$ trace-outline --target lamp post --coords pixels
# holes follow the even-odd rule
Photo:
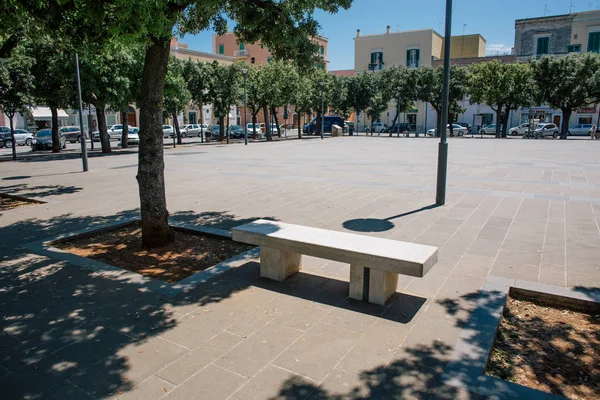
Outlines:
[[[79,54],[75,53],[76,80],[77,85],[78,97],[79,121],[80,125],[81,139],[81,152],[82,156],[83,172],[88,171],[88,164],[87,153],[86,140],[83,127],[83,113],[82,106],[80,78],[79,69],[78,55]]]
[[[321,81],[320,83],[321,87],[321,95],[322,93],[321,100],[322,100],[321,105],[321,122],[320,120],[321,125],[320,134],[322,140],[324,137],[324,95],[325,81]]]
[[[450,59],[452,8],[452,0],[446,0],[445,32],[444,43],[444,66],[442,100],[442,107],[441,126],[437,128],[440,130],[440,140],[438,154],[437,186],[436,191],[436,205],[440,206],[445,204],[447,174],[448,146],[446,133],[449,105],[449,90],[450,68]]]
[[[534,83],[533,80],[529,80],[530,88],[530,105],[528,115],[529,120],[528,129],[528,133],[527,137],[529,140],[532,136],[532,132],[531,130],[533,122],[533,116],[532,112],[533,104],[533,87]]]
[[[242,68],[242,72],[244,79],[244,123],[245,141],[245,145],[249,144],[248,143],[247,121],[247,106],[246,101],[247,103],[246,85],[248,70],[247,68]]]

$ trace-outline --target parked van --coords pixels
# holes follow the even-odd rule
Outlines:
[[[325,116],[323,121],[324,127],[324,133],[332,133],[332,125],[337,125],[343,128],[343,123],[344,121],[342,117],[336,116]],[[309,135],[314,134],[317,130],[317,123],[321,123],[320,118],[315,118],[309,123],[304,126],[303,132],[309,134]]]

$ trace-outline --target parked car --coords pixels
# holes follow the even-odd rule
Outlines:
[[[259,124],[256,124],[248,123],[246,127],[246,128],[248,132],[248,136],[250,136],[254,134],[254,129],[255,129],[257,137],[262,137],[263,132]]]
[[[382,132],[387,132],[388,128],[387,124],[378,122],[373,124],[365,129],[366,134],[367,133],[376,133],[380,134]]]
[[[242,126],[238,125],[231,125],[230,128],[229,133],[230,131],[230,137],[233,138],[239,139],[244,137],[244,130]]]
[[[45,150],[52,149],[52,129],[43,129],[38,131],[31,143],[32,151]],[[66,139],[62,132],[58,131],[60,147],[65,149],[66,145]]]
[[[128,129],[127,142],[128,145],[139,145],[140,140],[139,137],[139,128],[135,127],[129,127]],[[121,142],[121,137],[118,138],[119,142]]]
[[[220,135],[220,126],[218,125],[213,125],[209,127],[210,137],[213,139],[218,139]]]
[[[472,127],[469,123],[465,122],[455,122],[455,124],[467,129],[466,132],[468,134],[472,132]]]
[[[452,128],[455,135],[460,136],[464,136],[467,132],[467,128],[464,127],[457,124],[452,124]],[[431,136],[435,136],[437,132],[437,128],[432,128],[434,129],[430,129],[427,131],[427,135]],[[448,124],[447,127],[446,134],[450,136],[450,124]]]
[[[164,138],[168,138],[172,135],[174,131],[173,132],[173,127],[169,125],[163,125],[163,136]]]
[[[17,145],[25,145],[30,146],[33,140],[34,135],[27,131],[22,129],[14,129],[14,133],[15,141]],[[2,137],[0,140],[0,147],[12,147],[12,139],[11,134],[9,129],[8,133],[2,131]]]
[[[480,129],[480,134],[496,134],[496,124],[490,124]],[[502,124],[500,127],[500,132],[502,129]]]
[[[516,127],[511,128],[508,133],[512,136],[521,136],[527,134],[529,131],[529,123],[525,123],[521,124]]]
[[[181,136],[183,137],[198,136],[201,130],[201,126],[197,124],[189,124],[180,128]]]
[[[323,121],[324,129],[324,133],[332,133],[332,125],[343,126],[343,119],[338,116],[325,116]],[[305,125],[303,129],[304,133],[306,133],[310,135],[314,134],[317,130],[317,123],[321,123],[320,118],[315,117],[310,123]]]
[[[569,127],[568,134],[570,136],[590,136],[591,134],[591,129],[593,125],[591,124],[579,124],[572,127]]]
[[[411,128],[409,123],[396,123],[388,128],[387,131],[390,135],[390,137],[392,133],[399,133],[410,132]]]
[[[278,128],[277,124],[269,124],[269,128],[270,128],[271,135],[277,135],[278,133]],[[283,134],[283,130],[281,127],[281,131]],[[266,130],[265,131],[266,133]]]
[[[66,126],[59,128],[59,130],[65,137],[65,139],[71,143],[81,142],[81,132],[79,127],[75,126]]]
[[[536,129],[534,134],[541,137],[542,138],[548,136],[553,136],[551,137],[556,138],[560,135],[558,127],[555,124],[551,123],[539,123]]]

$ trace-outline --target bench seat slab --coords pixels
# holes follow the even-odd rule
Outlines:
[[[298,272],[301,268],[302,255],[300,254],[276,249],[264,246],[260,246],[260,273],[261,277],[279,281],[283,281],[292,275]]]

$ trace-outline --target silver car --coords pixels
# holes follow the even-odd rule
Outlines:
[[[569,128],[568,133],[569,136],[590,136],[591,129],[593,125],[591,124],[579,124]]]
[[[514,127],[509,130],[509,134],[512,136],[521,136],[527,134],[529,129],[529,123],[523,123],[516,127]]]
[[[17,145],[25,145],[30,146],[33,140],[34,136],[33,134],[25,130],[21,129],[14,129],[14,134],[15,140]],[[5,147],[12,147],[12,140],[10,132],[10,128],[8,133],[2,132],[0,142],[0,146]]]
[[[553,123],[539,123],[534,133],[535,135],[540,137],[542,138],[548,136],[553,136],[551,137],[556,138],[560,135],[558,127]]]

